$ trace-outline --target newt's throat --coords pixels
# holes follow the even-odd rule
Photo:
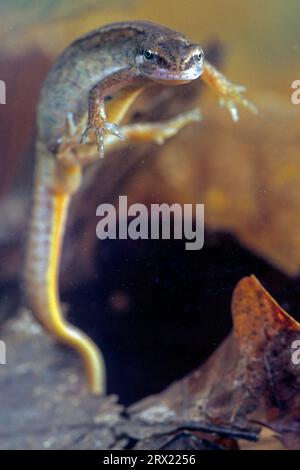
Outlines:
[[[155,83],[161,84],[169,86],[176,86],[185,84],[190,82],[193,80],[171,80],[165,79],[161,78],[163,79],[154,79]]]

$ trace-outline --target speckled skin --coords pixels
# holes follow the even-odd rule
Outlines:
[[[106,26],[85,35],[73,43],[61,54],[46,80],[42,89],[38,110],[38,140],[45,143],[50,150],[55,151],[60,138],[64,135],[66,114],[72,113],[76,124],[86,111],[90,92],[96,84],[103,83],[104,79],[112,76],[120,70],[126,71],[123,77],[114,84],[114,91],[127,85],[139,83],[143,86],[151,85],[154,80],[142,76],[136,65],[135,59],[138,52],[148,48],[155,48],[159,50],[159,55],[164,67],[180,72],[186,70],[196,45],[192,43],[182,34],[160,25],[148,22],[117,23]],[[104,96],[110,92],[112,82],[108,81],[103,92]],[[156,79],[160,80],[161,76],[157,73]],[[157,68],[154,63],[153,69]]]

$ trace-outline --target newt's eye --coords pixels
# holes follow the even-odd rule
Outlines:
[[[153,51],[149,50],[145,50],[144,53],[144,57],[148,60],[153,60],[155,56],[155,53]]]
[[[197,53],[195,57],[198,62],[203,62],[204,58],[204,54],[202,50],[198,53]]]

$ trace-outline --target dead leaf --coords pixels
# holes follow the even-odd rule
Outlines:
[[[207,430],[220,436],[229,436],[233,438],[254,440],[260,430],[256,426],[270,427],[279,434],[281,439],[287,447],[300,448],[300,431],[299,427],[300,407],[300,365],[293,365],[291,358],[293,340],[300,338],[300,325],[287,314],[266,291],[255,277],[252,276],[241,280],[234,291],[232,303],[233,331],[204,365],[182,380],[172,385],[162,393],[148,398],[131,407],[131,434],[140,439],[148,439],[154,434],[166,434],[181,429]]]

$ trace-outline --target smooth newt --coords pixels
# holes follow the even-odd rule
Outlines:
[[[89,33],[72,43],[57,60],[44,83],[39,101],[37,121],[36,162],[33,196],[33,205],[25,254],[24,289],[27,304],[35,316],[54,337],[71,346],[80,353],[84,361],[90,390],[96,394],[105,391],[105,367],[101,352],[89,337],[65,320],[60,305],[58,291],[58,279],[61,250],[66,218],[71,197],[80,185],[83,168],[104,156],[104,149],[116,144],[118,138],[124,139],[162,142],[175,133],[188,122],[195,120],[199,117],[196,111],[180,115],[165,123],[147,123],[118,127],[129,107],[144,88],[156,83],[172,86],[184,84],[201,77],[216,91],[222,103],[227,106],[234,120],[238,119],[236,104],[240,104],[255,112],[255,107],[242,96],[242,88],[232,84],[210,64],[206,61],[201,47],[188,39],[182,34],[160,25],[142,21],[111,24]],[[106,96],[113,96],[112,100],[105,103]]]

